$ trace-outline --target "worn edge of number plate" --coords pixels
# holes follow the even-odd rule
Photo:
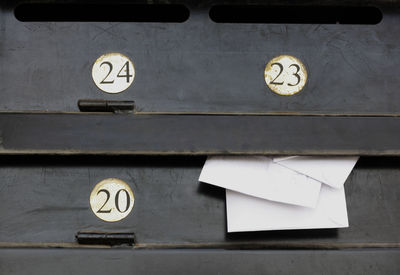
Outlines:
[[[306,67],[302,61],[298,58],[294,56],[284,54],[275,57],[270,60],[265,67],[264,72],[264,79],[269,89],[275,93],[279,95],[287,96],[291,96],[296,94],[303,90],[307,83],[308,79],[308,75]],[[270,74],[273,63],[279,63],[281,69],[278,75],[272,81],[274,81],[279,78],[281,74],[285,72],[284,66],[277,61],[279,61],[286,58],[292,60],[296,63],[292,63],[299,66],[298,71],[294,75],[299,76],[299,83],[293,86],[301,85],[297,89],[291,92],[283,92],[279,90],[283,90],[276,87],[278,85],[271,85],[271,82],[272,77]],[[303,81],[298,74],[298,72],[301,72],[304,78]],[[284,78],[284,82],[288,79]]]
[[[91,209],[95,216],[104,221],[109,222],[117,222],[122,220],[129,216],[134,207],[135,199],[134,194],[132,190],[128,184],[122,180],[117,178],[107,178],[97,183],[93,189],[90,194],[90,203]],[[119,199],[118,193],[122,190],[126,191],[127,197],[127,207],[125,211],[121,212],[117,203],[119,202],[118,197]],[[105,192],[107,196],[105,203],[100,202],[96,199],[101,190]],[[119,187],[124,186],[118,190],[117,194],[113,194],[116,192],[111,192],[106,188],[100,189],[103,187],[108,187],[114,189],[115,185],[119,185]],[[99,211],[108,205],[108,201],[114,202],[115,206],[111,207],[110,210],[105,210],[99,214]],[[116,215],[114,212],[118,210],[121,214],[123,213],[125,215]],[[109,217],[103,215],[103,213],[112,215]],[[99,203],[101,204],[100,208],[97,207]],[[116,190],[111,190],[112,191]]]

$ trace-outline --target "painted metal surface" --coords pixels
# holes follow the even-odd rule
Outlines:
[[[400,224],[398,177],[400,177],[400,159],[396,157],[362,157],[345,184],[350,227],[345,229],[307,230],[238,233],[226,233],[225,190],[197,181],[206,157],[184,156],[177,157],[143,156],[139,157],[125,156],[3,156],[0,164],[0,177],[2,181],[0,196],[0,243],[75,243],[75,234],[79,231],[122,232],[134,232],[136,236],[136,244],[151,248],[151,244],[169,245],[185,248],[184,244],[191,244],[195,247],[205,246],[234,248],[239,247],[259,247],[267,249],[273,247],[312,248],[317,249],[366,245],[391,247],[400,244],[399,228]],[[131,186],[135,192],[135,208],[127,218],[115,223],[107,223],[93,215],[88,198],[95,185],[103,179],[111,176],[119,178]]]
[[[0,251],[0,270],[1,274],[18,275],[44,275],[57,273],[61,275],[74,274],[91,274],[106,275],[115,273],[130,274],[258,274],[383,274],[398,274],[400,270],[398,263],[400,255],[399,250],[373,250],[361,251],[357,250],[339,251],[314,251],[300,250],[288,252],[284,250],[266,251],[255,251],[189,250],[184,253],[180,250],[172,250],[136,251],[120,249],[116,250],[46,250],[34,249],[14,250],[10,249]]]
[[[25,1],[5,0],[0,3],[0,237],[0,274],[108,274],[112,273],[183,274],[225,273],[230,274],[268,273],[275,274],[400,274],[399,195],[399,158],[383,155],[400,156],[400,118],[398,65],[400,61],[400,24],[400,2],[396,0],[304,1],[267,1],[272,5],[377,6],[382,12],[382,21],[374,25],[351,24],[217,23],[209,17],[212,5],[229,4],[233,1],[122,1],[126,3],[185,4],[183,19],[170,22],[60,22],[17,20],[13,8]],[[379,157],[362,157],[345,185],[350,223],[349,229],[284,231],[226,234],[225,190],[197,182],[206,155],[215,154],[374,155]],[[111,176],[119,178],[131,186],[137,196],[134,212],[117,222],[107,223],[93,215],[88,197],[97,183]],[[93,62],[100,56],[111,52],[123,53],[135,62],[135,81],[124,92],[112,94],[99,90],[91,75]],[[286,98],[269,91],[264,73],[268,60],[283,54],[298,57],[307,69],[307,85],[297,94]],[[133,65],[120,74],[123,82],[133,81]],[[77,236],[102,239],[102,242],[79,244]],[[111,247],[107,244],[124,244],[128,238],[132,248]],[[257,1],[234,1],[239,4],[266,4]],[[119,115],[93,112],[117,112],[122,110],[131,114]],[[101,75],[99,82],[113,81]],[[55,3],[67,1],[45,1]]]
[[[14,17],[13,8],[19,1],[6,1],[0,2],[0,75],[1,111],[44,111],[78,112],[76,104],[79,99],[135,100],[139,112],[268,113],[306,112],[330,114],[348,114],[352,113],[383,114],[400,113],[398,88],[400,84],[398,73],[400,42],[396,33],[400,32],[399,1],[296,1],[296,5],[359,5],[378,6],[382,11],[384,19],[377,25],[305,24],[263,24],[215,23],[209,17],[209,9],[214,4],[229,3],[229,1],[167,1],[177,3],[184,3],[190,10],[190,18],[182,23],[130,22],[20,22]],[[93,62],[100,56],[109,52],[121,52],[134,60],[137,74],[133,85],[121,94],[106,94],[97,88],[90,75]],[[264,69],[269,59],[282,54],[292,55],[302,60],[309,74],[308,82],[302,92],[290,97],[283,97],[270,92],[264,80]],[[292,1],[268,1],[269,4],[289,5]],[[265,1],[250,1],[254,3],[265,3]]]
[[[288,115],[284,116],[208,115],[182,115],[88,114],[14,114],[0,114],[0,128],[2,140],[0,154],[114,154],[149,155],[189,155],[244,154],[285,155],[398,155],[400,151],[400,117],[341,117],[311,116],[307,115],[297,116]]]

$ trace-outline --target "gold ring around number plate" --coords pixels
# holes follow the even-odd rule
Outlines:
[[[285,55],[280,55],[270,60],[266,66],[265,69],[264,75],[266,83],[271,90],[276,93],[280,95],[293,95],[301,91],[304,87],[307,81],[307,72],[305,67],[303,63],[297,58],[293,56]]]
[[[93,212],[97,217],[105,221],[110,222],[115,222],[123,219],[129,215],[133,208],[135,199],[132,191],[128,184],[121,180],[116,178],[108,178],[101,181],[95,186],[90,195],[90,205]]]

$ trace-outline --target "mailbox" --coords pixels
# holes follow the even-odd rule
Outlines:
[[[144,274],[220,273],[224,274],[307,273],[398,274],[400,269],[400,234],[399,189],[400,117],[399,70],[400,56],[400,1],[387,0],[361,1],[199,1],[185,0],[163,1],[33,1],[7,0],[0,3],[0,214],[0,274],[55,274],[108,274],[115,271]],[[350,228],[237,233],[226,233],[225,191],[197,181],[202,167],[208,155],[303,155],[362,156],[346,183],[346,193]]]

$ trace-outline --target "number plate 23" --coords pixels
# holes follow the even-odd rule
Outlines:
[[[306,69],[304,65],[300,60],[295,57],[286,55],[281,55],[270,60],[266,66],[264,74],[266,83],[271,90],[276,93],[280,95],[292,95],[297,93],[302,90],[305,85],[307,81],[307,73]]]
[[[129,215],[134,205],[134,195],[131,189],[128,184],[121,180],[116,178],[109,178],[100,182],[95,186],[90,195],[90,202],[91,208],[94,214],[99,218],[105,221],[110,222],[115,222],[121,220]]]

